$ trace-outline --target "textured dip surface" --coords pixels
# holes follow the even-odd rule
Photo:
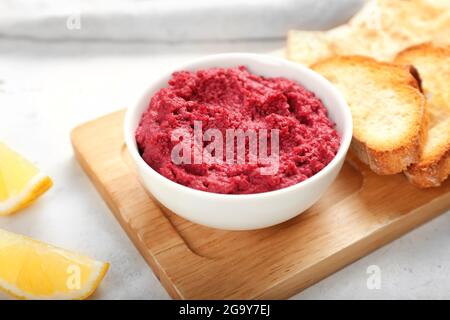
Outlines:
[[[234,68],[215,68],[193,72],[183,71],[175,72],[166,87],[161,89],[152,97],[136,131],[136,139],[139,150],[146,163],[159,173],[173,181],[191,188],[215,193],[234,194],[247,194],[265,192],[283,188],[296,184],[314,175],[326,166],[335,156],[339,148],[340,138],[334,127],[334,123],[327,117],[327,110],[319,99],[312,93],[293,81],[283,78],[266,78],[252,74],[244,66]],[[251,129],[279,129],[279,156],[278,169],[273,175],[262,174],[260,168],[267,165],[263,163],[224,163],[175,164],[171,157],[172,149],[181,141],[173,139],[172,131],[182,128],[194,136],[194,121],[201,121],[203,132],[210,128],[221,130],[225,138],[227,129],[241,129],[245,131]],[[235,156],[238,148],[234,148]],[[208,144],[204,142],[203,148]]]

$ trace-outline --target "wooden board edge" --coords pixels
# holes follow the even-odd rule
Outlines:
[[[324,259],[318,263],[304,270],[296,276],[297,280],[290,279],[291,284],[281,282],[266,290],[266,292],[253,298],[258,299],[286,299],[325,279],[340,270],[388,244],[395,240],[400,238],[416,228],[446,212],[450,205],[450,194],[446,194],[423,207],[419,207],[386,226],[381,230],[376,230],[361,240],[338,252]],[[424,214],[424,209],[429,210]],[[331,269],[327,266],[333,266]]]
[[[143,250],[146,246],[134,233],[129,227],[126,221],[122,217],[110,200],[108,194],[104,188],[101,188],[101,183],[94,171],[90,167],[89,165],[81,155],[78,144],[78,133],[88,127],[93,123],[101,119],[113,115],[108,113],[108,115],[100,117],[80,125],[72,129],[70,133],[71,142],[75,158],[101,197],[105,202],[117,221],[123,229],[135,247],[142,256],[146,262],[151,268],[154,274],[170,296],[174,299],[186,299],[176,286],[174,281],[171,281],[170,278],[161,267],[156,257],[147,250]],[[123,112],[123,110],[116,112],[119,113]]]

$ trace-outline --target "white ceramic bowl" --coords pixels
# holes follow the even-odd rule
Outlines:
[[[178,215],[193,222],[216,228],[234,230],[245,230],[263,228],[283,222],[296,216],[310,207],[315,203],[334,180],[342,167],[352,136],[352,118],[348,107],[343,97],[334,86],[319,74],[306,67],[285,60],[264,55],[240,53],[232,53],[207,56],[177,67],[160,76],[152,82],[137,103],[128,109],[125,117],[124,130],[126,145],[136,167],[142,183],[160,203]],[[237,195],[219,194],[196,190],[176,183],[159,174],[144,161],[138,151],[135,138],[135,132],[143,113],[146,109],[151,98],[160,88],[165,87],[173,71],[180,70],[188,70],[193,71],[215,67],[235,67],[241,65],[247,66],[250,72],[264,77],[283,77],[293,80],[316,94],[322,101],[328,110],[329,116],[336,124],[336,129],[341,137],[341,143],[337,155],[327,166],[315,175],[300,183],[286,188],[263,193],[244,195]]]

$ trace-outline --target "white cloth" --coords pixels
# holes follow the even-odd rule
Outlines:
[[[364,0],[235,0],[71,0],[2,0],[0,4],[0,36],[10,38],[43,39],[134,40],[174,42],[196,40],[242,40],[283,38],[290,28],[316,29],[326,29],[345,21],[355,13],[363,4]]]

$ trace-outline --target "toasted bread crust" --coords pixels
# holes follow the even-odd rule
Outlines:
[[[418,187],[423,188],[436,187],[441,185],[443,181],[447,179],[449,175],[450,169],[450,151],[445,153],[443,157],[431,164],[424,166],[418,165],[414,165],[409,168],[404,172],[410,182]]]
[[[416,45],[412,46],[398,53],[395,59],[395,63],[402,63],[402,61],[406,60],[412,55],[423,55],[432,54],[443,57],[448,57],[450,50],[450,45],[435,44],[434,42],[426,42]]]
[[[433,147],[433,151],[431,155],[423,156],[415,163],[409,167],[405,173],[409,181],[413,184],[422,188],[435,187],[440,185],[450,175],[450,114],[448,109],[450,105],[450,101],[440,100],[441,104],[429,107],[434,107],[434,112],[441,115],[439,131],[442,134],[448,133],[446,137],[447,141],[443,140],[445,142]],[[449,64],[450,58],[450,46],[437,46],[431,43],[425,43],[406,49],[398,54],[395,61],[399,63],[415,63],[416,59],[423,59],[421,63],[417,63],[416,67],[419,69],[426,67],[422,63],[437,65],[440,72],[423,72],[425,92],[434,96],[442,92],[434,92],[435,88],[431,86],[427,79],[433,80],[438,79],[443,82],[449,81],[450,77],[447,73],[450,68]]]
[[[382,79],[388,85],[404,95],[408,95],[410,100],[415,101],[416,109],[412,111],[415,112],[414,122],[409,124],[408,133],[402,141],[396,141],[391,146],[382,148],[373,144],[362,133],[354,132],[351,149],[356,156],[363,162],[367,164],[375,173],[384,175],[400,173],[413,163],[418,161],[422,144],[425,138],[426,132],[427,122],[425,114],[425,108],[426,104],[424,96],[421,92],[420,79],[416,70],[408,66],[400,66],[385,62],[379,62],[371,58],[359,56],[345,56],[328,58],[313,65],[312,68],[320,73],[323,68],[332,68],[339,65],[346,64],[358,65],[362,70],[368,69],[372,71],[382,68],[385,68],[385,73],[389,74],[390,79]],[[374,95],[378,94],[375,89]]]

